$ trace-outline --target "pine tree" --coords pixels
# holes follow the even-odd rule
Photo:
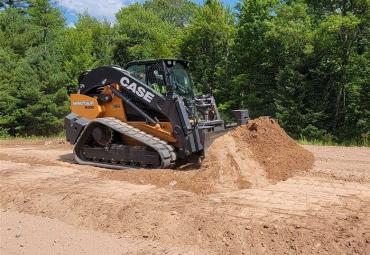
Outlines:
[[[67,112],[66,101],[66,92],[65,85],[67,81],[61,64],[63,55],[58,48],[58,42],[62,35],[64,24],[61,14],[57,9],[51,7],[47,0],[36,0],[30,2],[24,12],[20,12],[14,7],[5,10],[0,17],[1,31],[11,38],[4,43],[8,49],[4,54],[6,64],[0,68],[0,79],[4,88],[3,92],[6,104],[1,104],[0,109],[1,115],[0,129],[5,130],[12,135],[48,135],[57,133],[62,130],[62,119]],[[20,48],[13,37],[28,38]],[[6,23],[9,19],[17,21],[11,24],[15,29],[9,29]],[[21,29],[22,25],[28,29]],[[9,62],[10,58],[15,60]]]

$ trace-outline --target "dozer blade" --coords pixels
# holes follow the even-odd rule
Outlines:
[[[204,138],[204,156],[206,156],[208,149],[212,144],[215,139],[221,136],[222,136],[227,133],[234,129],[235,128],[228,128],[226,129],[217,131],[209,132],[205,133]]]

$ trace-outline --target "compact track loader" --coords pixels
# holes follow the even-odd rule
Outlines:
[[[78,93],[70,94],[71,112],[65,119],[66,138],[74,147],[74,155],[77,162],[81,164],[118,169],[139,167],[154,168],[171,168],[179,162],[184,162],[204,157],[207,148],[214,139],[236,125],[226,125],[220,117],[214,98],[210,95],[195,96],[192,87],[191,78],[189,74],[189,65],[188,61],[169,59],[154,60],[134,61],[127,64],[124,69],[117,66],[103,66],[84,73],[80,76]],[[240,124],[246,123],[248,119],[248,112],[244,110],[234,111]]]

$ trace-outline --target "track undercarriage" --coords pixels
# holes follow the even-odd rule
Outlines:
[[[176,155],[173,147],[160,139],[144,132],[126,123],[120,121],[114,118],[98,118],[88,124],[79,138],[75,146],[74,153],[76,161],[80,164],[101,167],[118,169],[127,168],[169,168],[174,166],[176,159]],[[122,136],[129,138],[132,144],[125,144]],[[133,145],[132,141],[136,142]]]

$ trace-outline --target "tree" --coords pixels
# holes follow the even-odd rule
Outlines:
[[[20,12],[13,7],[5,10],[0,16],[0,22],[1,32],[9,38],[3,44],[7,46],[1,53],[4,63],[0,69],[0,80],[5,103],[0,105],[1,116],[0,121],[0,129],[12,135],[48,135],[57,133],[62,130],[62,117],[67,113],[65,84],[67,80],[61,65],[63,55],[58,46],[64,26],[64,21],[59,11],[51,7],[47,0],[36,0],[30,2],[24,12]],[[14,37],[23,39],[25,44],[20,46],[17,42],[13,40]],[[10,20],[16,20],[12,25],[14,29],[10,29],[5,22]],[[28,29],[21,29],[22,25]]]
[[[315,33],[314,53],[316,57],[315,65],[311,71],[313,76],[315,76],[315,83],[322,88],[322,93],[326,96],[321,101],[328,102],[326,106],[323,110],[327,118],[322,121],[322,125],[326,130],[334,135],[336,139],[341,139],[359,137],[363,134],[369,134],[369,122],[366,117],[366,111],[361,107],[367,104],[359,99],[366,93],[366,88],[369,83],[369,70],[368,66],[369,42],[369,1],[324,1],[320,7],[309,2],[317,21],[317,27]]]
[[[198,10],[190,24],[186,29],[184,37],[181,46],[181,54],[183,58],[191,61],[191,69],[193,76],[195,86],[200,92],[207,93],[212,90],[217,100],[221,103],[226,102],[229,89],[228,66],[228,60],[231,46],[233,42],[234,32],[234,20],[232,14],[217,0],[207,1],[203,7]]]
[[[196,4],[191,1],[187,0],[149,0],[144,2],[143,7],[148,10],[152,11],[158,14],[161,19],[171,24],[173,24],[179,27],[185,27],[189,24],[191,19],[194,15],[198,7]]]
[[[62,43],[64,58],[65,59],[63,65],[71,83],[77,88],[78,79],[79,75],[84,71],[91,69],[98,66],[110,64],[112,56],[112,31],[108,22],[100,22],[94,18],[86,14],[82,14],[79,18],[78,22],[72,27],[66,29],[64,38]]]
[[[252,1],[244,0],[239,5],[239,10],[236,37],[232,53],[233,73],[232,71],[233,80],[232,84],[233,98],[239,98],[230,105],[234,108],[245,107],[249,109],[252,117],[264,115],[275,116],[275,105],[274,100],[276,85],[275,80],[278,70],[277,66],[270,60],[278,61],[278,59],[270,55],[270,51],[271,47],[267,47],[266,42],[266,34],[269,29],[269,21],[275,18],[275,8],[279,5],[279,1],[275,0],[258,0]]]
[[[271,65],[277,70],[275,77],[271,82],[275,82],[274,96],[273,96],[276,109],[276,116],[280,122],[291,135],[297,137],[303,133],[310,138],[316,138],[322,135],[323,131],[319,129],[315,126],[321,115],[319,110],[312,109],[317,105],[314,101],[317,97],[312,97],[312,92],[314,91],[311,87],[309,73],[309,59],[311,58],[313,49],[312,41],[313,35],[312,21],[307,11],[307,6],[302,3],[294,3],[287,5],[282,5],[277,7],[275,13],[275,17],[265,24],[269,25],[265,37],[266,47],[269,53],[270,61]]]
[[[267,115],[276,116],[288,132],[295,137],[304,136],[311,139],[321,139],[326,136],[338,141],[366,136],[369,132],[368,111],[364,110],[363,105],[369,105],[363,101],[363,96],[368,94],[369,75],[368,62],[368,32],[369,22],[368,1],[305,1],[283,1],[256,0],[242,2],[240,6],[239,19],[232,62],[235,66],[232,88],[235,96],[241,95],[242,103],[251,110],[252,116]]]
[[[115,27],[115,36],[113,52],[113,58],[115,62],[121,65],[124,65],[124,63],[134,59],[174,57],[177,55],[179,40],[181,33],[181,29],[174,25],[162,20],[155,12],[144,8],[139,4],[133,4],[120,10],[117,14],[117,23]]]
[[[33,26],[30,32],[34,35],[34,44],[42,44],[46,45],[52,42],[54,38],[60,34],[65,25],[63,16],[59,10],[51,6],[48,0],[30,0],[30,4],[27,10],[27,14],[30,15],[30,21]]]
[[[26,15],[15,8],[9,8],[0,12],[0,46],[4,48],[9,48],[17,54],[23,56],[29,47],[33,46],[33,34],[29,32],[31,29],[31,24],[29,23],[29,19]]]
[[[15,111],[17,102],[18,100],[9,93],[9,87],[12,81],[13,76],[12,75],[12,70],[16,69],[17,63],[17,56],[11,49],[7,48],[0,48],[0,96],[3,100],[0,100],[0,135],[5,135],[10,133],[9,131],[14,121],[14,116],[11,114]],[[16,133],[12,133],[13,135]]]

